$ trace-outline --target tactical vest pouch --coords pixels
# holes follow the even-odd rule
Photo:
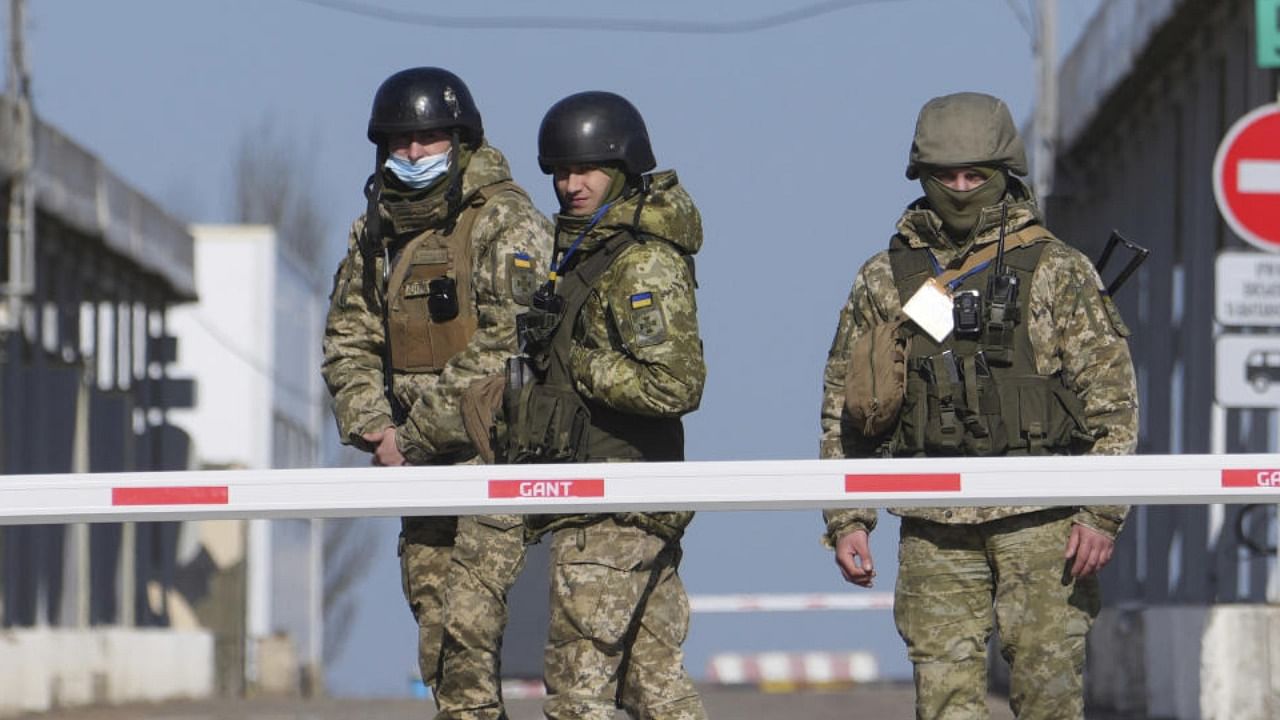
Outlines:
[[[504,402],[506,425],[505,457],[508,463],[563,463],[584,461],[587,450],[587,434],[591,423],[590,412],[576,391],[571,387],[534,383],[515,389],[508,389]]]
[[[404,372],[435,372],[443,369],[452,358],[466,348],[478,327],[478,310],[475,306],[473,275],[472,230],[487,201],[503,192],[524,193],[509,180],[480,189],[461,210],[451,226],[428,230],[409,241],[401,250],[387,283],[386,294],[389,299],[387,322],[392,368]]]
[[[906,361],[909,341],[902,329],[903,319],[879,324],[856,339],[852,345],[845,380],[845,407],[854,428],[866,438],[880,437],[894,428],[900,416],[906,391],[907,376]]]
[[[424,248],[411,243],[403,252],[412,254],[396,268],[390,283],[391,303],[388,322],[391,335],[392,363],[396,370],[415,372],[435,371],[443,368],[450,358],[465,349],[477,326],[477,320],[469,295],[471,290],[469,268],[464,279],[458,279],[458,261],[447,248]],[[456,308],[451,317],[439,312],[441,301],[439,289],[447,285],[454,289],[453,302],[461,305],[461,313]]]
[[[1007,417],[1018,418],[1017,428],[1011,428],[1011,442],[1022,453],[1030,455],[1058,454],[1062,453],[1079,454],[1091,449],[1095,440],[1088,431],[1084,419],[1083,405],[1077,396],[1067,388],[1056,378],[1030,377],[1016,384],[1005,400],[1017,404],[1006,408]]]
[[[521,351],[531,356],[543,355],[548,350],[563,317],[563,304],[557,309],[545,309],[536,306],[516,316],[516,328],[518,345]]]
[[[984,298],[984,325],[983,346],[987,362],[1007,367],[1013,363],[1014,330],[1020,320],[1018,291],[1020,282],[1017,275],[1012,273],[992,277],[989,289]]]
[[[950,350],[931,356],[908,361],[907,394],[891,452],[899,455],[915,454],[992,456],[1005,454],[1009,447],[1009,435],[1003,416],[1002,395],[981,353],[959,356]]]
[[[962,418],[965,425],[964,454],[978,456],[995,456],[1005,454],[1008,449],[1008,432],[1002,414],[1001,391],[991,373],[985,356],[981,351],[974,354],[960,357],[958,361],[965,389],[965,401],[963,405]]]
[[[920,359],[916,366],[924,381],[927,412],[927,423],[924,429],[924,448],[926,452],[943,455],[959,454],[963,439],[964,428],[958,408],[963,401],[963,387],[951,353],[944,353]]]

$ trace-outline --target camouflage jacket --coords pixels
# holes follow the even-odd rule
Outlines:
[[[546,266],[551,253],[551,226],[524,194],[504,191],[490,198],[481,208],[471,231],[473,296],[478,315],[477,330],[464,350],[451,358],[440,372],[395,373],[394,390],[409,417],[397,430],[397,442],[406,459],[416,464],[465,459],[475,454],[462,423],[459,405],[462,392],[476,379],[502,372],[506,359],[516,351],[514,318],[521,308],[512,289],[517,256],[528,256],[519,263],[535,269]],[[363,214],[352,226],[346,255],[335,276],[323,346],[323,374],[334,401],[335,416],[342,442],[368,449],[360,435],[392,425],[392,411],[383,391],[382,257],[376,257],[373,277],[379,279],[379,287],[364,289],[364,257],[358,245],[366,224]],[[485,144],[475,151],[464,169],[462,191],[464,200],[473,196],[479,189],[511,179],[507,161],[497,149]],[[424,233],[436,232],[445,219],[443,215]],[[392,225],[384,212],[382,225],[389,232]]]
[[[623,251],[604,273],[578,319],[577,341],[572,352],[570,372],[577,391],[589,400],[624,413],[656,417],[679,417],[698,408],[706,376],[696,314],[695,282],[690,264],[684,258],[698,252],[703,241],[700,217],[691,197],[680,185],[674,172],[656,174],[637,220],[644,240]],[[632,225],[639,201],[633,197],[612,207],[583,239],[577,252],[584,256]],[[562,227],[557,231],[557,248],[566,249],[578,236]],[[659,319],[652,328],[636,321],[643,309],[645,316]]]
[[[1100,294],[1101,282],[1093,266],[1082,253],[1056,241],[1046,247],[1033,277],[1024,316],[1031,338],[1038,373],[1044,376],[1059,374],[1084,403],[1086,426],[1097,439],[1090,454],[1127,454],[1135,451],[1138,426],[1136,383],[1123,323],[1114,309]],[[901,303],[887,252],[883,250],[861,266],[842,312],[824,371],[824,392],[821,413],[821,458],[857,457],[873,454],[874,448],[844,417],[845,378],[852,342],[872,327],[901,314]],[[911,204],[897,224],[898,233],[912,247],[929,247],[941,267],[999,239],[1000,206],[985,209],[979,221],[979,231],[969,246],[960,250],[944,236],[940,220],[923,199]],[[1043,507],[951,507],[947,508],[890,508],[890,513],[950,524],[973,524],[1038,510]],[[877,513],[873,508],[825,510],[828,543],[855,529],[873,530]],[[1125,506],[1092,506],[1079,509],[1074,521],[1115,537],[1129,509]],[[1010,202],[1006,230],[1011,233],[1041,221],[1033,197],[1019,184],[1013,191],[1018,202]]]
[[[692,264],[685,259],[700,250],[703,240],[701,217],[691,197],[680,184],[674,171],[655,173],[642,206],[636,196],[617,202],[584,237],[577,251],[584,257],[626,231],[636,231],[641,241],[622,251],[596,283],[577,320],[576,341],[570,356],[570,374],[576,390],[590,402],[624,413],[652,417],[678,418],[699,408],[706,375],[699,329]],[[692,518],[693,512],[625,513],[612,516],[620,522],[639,526],[663,536],[677,536]],[[556,247],[563,252],[579,237],[580,218],[558,217]],[[562,525],[593,521],[603,516],[559,516],[538,533]]]

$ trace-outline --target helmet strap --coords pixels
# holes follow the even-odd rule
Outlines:
[[[389,154],[385,141],[377,144],[375,169],[365,187],[367,201],[363,236],[359,242],[364,261],[364,289],[371,297],[375,286],[373,274],[376,256],[381,249],[382,240],[380,203],[383,190],[383,177],[382,168]]]
[[[640,218],[651,188],[651,175],[644,174],[641,175],[637,184],[637,191],[640,195],[632,221],[632,227],[638,229],[640,222]]]
[[[461,163],[462,149],[459,131],[456,127],[451,130],[451,154],[447,180],[448,184],[446,195],[449,222],[450,226],[455,222],[462,203],[462,180]]]

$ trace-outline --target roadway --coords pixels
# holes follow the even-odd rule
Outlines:
[[[26,716],[21,720],[350,720],[354,719],[393,720],[422,720],[431,716],[434,707],[426,700],[263,700],[180,703],[69,710]],[[773,720],[777,718],[792,718],[801,720],[913,720],[912,688],[902,684],[871,684],[849,689],[784,693],[763,693],[753,688],[703,687],[702,691],[710,718],[738,720]],[[508,702],[511,720],[541,720],[540,699],[519,699]],[[995,696],[989,698],[992,720],[1014,720],[1003,699]],[[1087,720],[1116,720],[1090,713]]]

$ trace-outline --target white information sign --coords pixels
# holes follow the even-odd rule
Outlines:
[[[1215,384],[1215,394],[1219,405],[1232,408],[1280,408],[1280,335],[1249,335],[1229,334],[1219,336],[1216,341]]]
[[[1215,317],[1220,324],[1230,326],[1265,327],[1280,327],[1280,255],[1256,252],[1224,252],[1219,255],[1216,262],[1215,285]]]

